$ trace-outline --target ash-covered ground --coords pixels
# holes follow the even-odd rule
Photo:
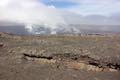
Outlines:
[[[99,34],[95,35],[86,35],[82,34],[78,35],[36,35],[27,35],[29,36],[11,34],[7,33],[2,33],[1,31],[0,36],[0,80],[120,80],[120,35],[109,34],[107,35]]]

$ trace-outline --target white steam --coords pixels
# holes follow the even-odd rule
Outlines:
[[[48,6],[47,6],[41,3],[40,0],[1,0],[0,3],[0,21],[8,21],[20,23],[25,24],[26,26],[25,28],[30,32],[34,33],[33,28],[37,28],[40,26],[33,26],[34,24],[37,25],[44,26],[50,28],[51,28],[52,31],[53,31],[55,30],[54,29],[58,28],[58,25],[62,25],[66,26],[66,21],[65,23],[64,19],[59,12],[60,11],[56,11],[58,10],[52,7]],[[55,32],[53,32],[54,34]]]
[[[79,5],[72,8],[66,8],[62,9],[56,8],[52,5],[48,6],[42,3],[41,0],[0,0],[0,25],[4,23],[3,22],[10,22],[9,24],[10,26],[12,21],[13,24],[12,25],[15,25],[12,29],[12,26],[6,27],[0,27],[0,29],[0,31],[4,31],[2,30],[8,31],[15,32],[27,33],[26,30],[30,33],[35,34],[45,34],[43,33],[53,34],[60,33],[58,32],[64,33],[68,32],[77,33],[97,31],[109,31],[120,32],[120,13],[118,9],[118,5],[120,5],[120,1],[118,4],[118,0],[116,3],[116,6],[112,6],[109,2],[109,1],[106,0],[105,1],[108,5],[109,3],[111,7],[105,8],[105,10],[103,9],[104,5],[103,7],[99,9],[96,4],[103,5],[104,1],[104,0],[102,0],[102,4],[96,3],[96,0],[78,0],[77,2],[81,3],[81,1],[83,1],[82,5]],[[113,12],[114,14],[114,9],[116,14],[108,15],[109,16],[101,15],[97,15],[97,12],[104,12],[109,13]],[[86,2],[90,4],[88,5],[94,5],[95,10],[92,10],[90,9],[94,7],[89,6],[89,8],[87,3],[86,5]],[[25,25],[19,28],[14,23],[22,25]],[[75,0],[66,0],[75,2]],[[91,16],[90,12],[93,13]],[[87,14],[89,15],[84,15],[84,17],[83,14]],[[95,2],[95,4],[91,4],[94,2]],[[112,1],[116,1],[114,0],[109,0]],[[76,13],[80,13],[80,14],[76,14]],[[6,24],[6,23],[3,24],[7,25]],[[58,0],[53,0],[56,1]],[[59,0],[62,1],[64,0]],[[113,11],[108,11],[111,10]],[[71,11],[72,9],[72,13]],[[82,15],[80,15],[81,13]],[[113,7],[115,8],[112,8]],[[94,12],[91,12],[92,11]],[[117,12],[119,13],[116,13]]]

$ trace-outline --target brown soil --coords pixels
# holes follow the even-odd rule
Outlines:
[[[47,36],[40,35],[42,36],[20,36],[12,34],[6,33],[0,33],[0,80],[120,80],[120,37],[119,35],[115,35],[109,36],[108,35],[104,36],[100,35],[92,36],[94,35],[80,36],[60,36],[62,35],[57,36],[55,35]]]

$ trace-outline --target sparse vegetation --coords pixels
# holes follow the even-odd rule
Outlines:
[[[69,69],[73,71],[75,70],[76,72],[79,71],[84,70],[86,73],[87,75],[87,72],[93,73],[94,72],[98,74],[99,76],[99,72],[107,73],[115,72],[119,72],[120,70],[120,36],[118,35],[111,35],[113,36],[105,35],[95,35],[97,36],[89,35],[81,35],[72,36],[66,35],[50,35],[30,36],[23,36],[11,35],[4,33],[5,36],[4,37],[2,32],[0,35],[0,46],[6,45],[4,47],[0,47],[0,61],[1,61],[0,65],[0,70],[4,68],[1,67],[4,63],[4,67],[6,70],[6,68],[14,66],[18,70],[20,70],[20,72],[17,73],[19,73],[21,72],[21,68],[21,67],[25,70],[35,69],[36,71],[44,68],[42,67],[43,65],[46,69],[46,71],[53,69],[60,72],[63,70],[65,70]],[[15,66],[20,65],[22,65],[18,67]],[[29,69],[28,69],[24,67],[29,67]],[[40,67],[41,65],[41,68],[37,68]],[[75,73],[70,72],[73,74]],[[102,79],[103,78],[99,79],[102,80]],[[1,80],[1,76],[0,78]]]

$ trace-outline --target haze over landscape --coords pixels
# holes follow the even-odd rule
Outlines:
[[[120,0],[0,0],[0,80],[120,80]]]
[[[103,33],[114,32],[112,33],[118,32],[116,33],[120,32],[120,14],[119,16],[120,11],[119,9],[120,5],[120,1],[118,0],[99,0],[101,1],[93,0],[1,0],[0,3],[0,31],[4,32],[8,32],[24,34],[29,34],[27,33],[34,34],[46,34],[67,33],[67,32],[72,33]],[[114,6],[113,4],[114,2]]]

